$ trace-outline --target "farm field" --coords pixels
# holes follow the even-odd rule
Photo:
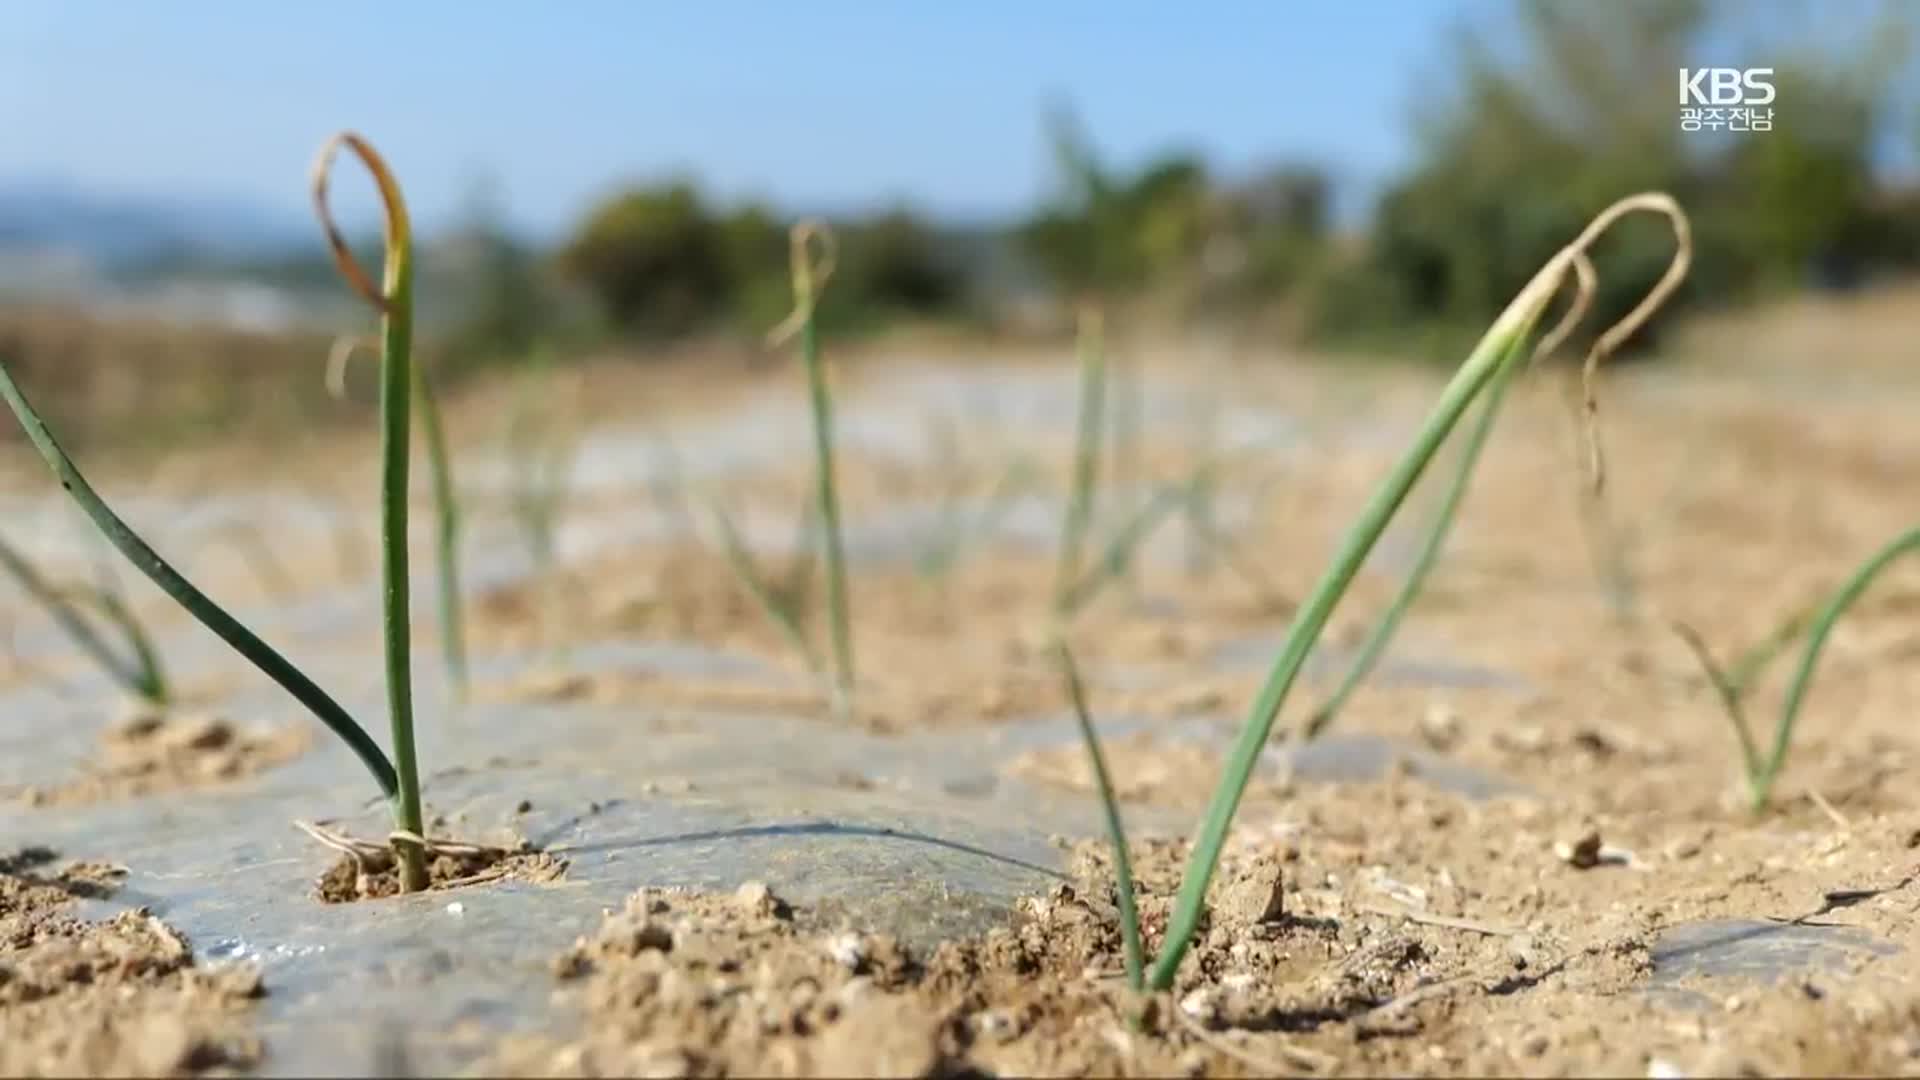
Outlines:
[[[1830,594],[1861,562],[1914,524],[1904,485],[1920,461],[1907,356],[1916,296],[1892,288],[1695,320],[1651,361],[1608,367],[1598,390],[1609,481],[1593,503],[1564,363],[1517,375],[1434,572],[1369,678],[1313,739],[1303,734],[1415,562],[1457,450],[1442,455],[1347,592],[1256,763],[1193,942],[1167,993],[1128,992],[1110,843],[1052,641],[1071,643],[1127,828],[1147,948],[1163,941],[1188,844],[1282,636],[1368,494],[1401,456],[1445,379],[1440,370],[1227,352],[1208,340],[1116,343],[1105,376],[1106,433],[1086,518],[1088,564],[1167,490],[1187,493],[1061,623],[1054,616],[1084,388],[1069,352],[881,344],[829,359],[853,675],[843,699],[808,665],[742,575],[767,579],[825,670],[829,622],[802,365],[643,368],[608,361],[552,372],[535,397],[554,471],[529,478],[527,445],[503,436],[532,413],[516,380],[479,381],[443,402],[461,504],[468,689],[441,670],[429,470],[412,478],[415,702],[428,836],[478,844],[438,851],[431,891],[376,899],[389,813],[343,745],[109,552],[22,445],[4,461],[7,538],[58,581],[112,579],[165,661],[171,707],[140,708],[17,593],[3,600],[13,647],[0,665],[0,944],[0,1070],[522,1073],[1704,1074],[1902,1072],[1916,1059],[1916,853],[1916,571],[1895,563],[1835,626],[1765,809],[1753,810],[1728,714],[1677,622],[1725,666]],[[371,422],[273,448],[211,444],[145,466],[80,458],[97,488],[171,562],[363,717],[383,711],[376,448]],[[1770,743],[1800,646],[1762,666],[1741,699],[1758,739]]]

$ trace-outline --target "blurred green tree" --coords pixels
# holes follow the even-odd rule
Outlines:
[[[1197,158],[1182,154],[1164,155],[1131,176],[1118,175],[1101,163],[1072,112],[1057,107],[1048,115],[1046,127],[1061,185],[1053,199],[1017,230],[1017,241],[1054,288],[1070,300],[1112,300],[1148,287],[1157,279],[1197,258],[1206,234],[1210,196],[1207,172]]]
[[[659,186],[628,188],[594,208],[559,252],[561,270],[592,292],[616,326],[624,332],[657,335],[683,333],[699,327],[720,313],[734,294],[736,260],[748,257],[752,237],[734,234],[711,216],[694,186],[685,180]]]
[[[927,317],[954,313],[965,301],[968,285],[963,269],[951,257],[944,239],[911,209],[903,206],[890,209],[869,220],[848,223],[839,230],[839,261],[833,285],[823,297],[821,315],[828,324],[857,325],[901,317]]]
[[[1773,286],[1860,273],[1892,261],[1911,262],[1916,254],[1876,239],[1899,234],[1900,203],[1880,198],[1873,174],[1873,142],[1887,120],[1888,89],[1905,47],[1889,23],[1835,56],[1785,48],[1776,61],[1773,130],[1764,133],[1682,132],[1675,82],[1679,68],[1694,66],[1719,18],[1741,18],[1744,9],[1697,0],[1623,0],[1606,4],[1530,0],[1520,5],[1518,49],[1502,53],[1477,34],[1462,33],[1455,60],[1457,84],[1417,113],[1418,164],[1380,199],[1363,254],[1327,276],[1315,307],[1317,329],[1342,335],[1419,323],[1446,333],[1484,325],[1543,262],[1610,201],[1635,191],[1659,188],[1674,193],[1693,215],[1695,263],[1681,298],[1695,302],[1731,300]],[[1628,221],[1601,252],[1606,264],[1589,333],[1619,318],[1645,293],[1667,264],[1672,241],[1657,221]]]

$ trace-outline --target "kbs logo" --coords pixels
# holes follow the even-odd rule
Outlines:
[[[1774,101],[1775,91],[1768,77],[1774,73],[1772,68],[1733,69],[1728,68],[1680,68],[1679,73],[1679,103],[1683,106],[1694,105],[1769,105]]]
[[[1689,132],[1707,130],[1741,132],[1763,132],[1773,130],[1773,109],[1769,107],[1775,98],[1775,89],[1770,80],[1773,68],[1734,69],[1730,68],[1680,68],[1679,73],[1679,102],[1681,106],[1681,130]]]

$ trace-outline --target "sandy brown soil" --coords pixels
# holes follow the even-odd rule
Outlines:
[[[1732,734],[1703,675],[1669,623],[1685,620],[1725,659],[1834,586],[1862,557],[1914,522],[1904,488],[1920,439],[1893,396],[1819,399],[1703,368],[1698,390],[1649,371],[1614,380],[1602,394],[1609,473],[1603,528],[1582,514],[1585,476],[1560,384],[1545,378],[1517,390],[1440,570],[1403,632],[1404,648],[1517,676],[1532,689],[1372,685],[1354,699],[1333,730],[1384,736],[1511,779],[1533,794],[1476,804],[1403,774],[1373,785],[1255,784],[1206,929],[1172,992],[1131,1027],[1107,885],[1083,876],[1071,895],[1033,899],[1013,926],[918,958],[874,942],[882,966],[867,973],[832,960],[838,928],[747,911],[728,897],[645,896],[561,961],[562,985],[589,1008],[590,1030],[579,1043],[510,1046],[496,1071],[836,1074],[849,1071],[1138,1074],[1315,1071],[1360,1074],[1692,1075],[1907,1072],[1920,1066],[1920,991],[1915,979],[1919,807],[1901,781],[1920,760],[1911,727],[1920,571],[1896,566],[1836,632],[1769,813],[1745,809]],[[1044,647],[1049,559],[970,558],[941,584],[880,567],[855,573],[860,721],[879,730],[1015,721],[1065,707]],[[1157,564],[1100,598],[1071,627],[1083,667],[1154,677],[1095,691],[1096,713],[1238,720],[1264,672],[1210,663],[1216,647],[1284,629],[1286,615],[1227,572],[1197,577]],[[586,640],[625,636],[700,641],[801,669],[719,560],[683,548],[613,556],[568,572],[580,598],[555,625]],[[1283,476],[1238,539],[1282,598],[1303,596],[1398,441],[1333,449]],[[1654,986],[1653,952],[1664,931],[1703,919],[1860,928],[1901,951],[1769,982],[1690,978]],[[1219,756],[1146,730],[1108,746],[1123,799],[1199,809],[1219,772]],[[576,671],[544,684],[577,699],[801,709],[810,692]],[[1137,854],[1149,937],[1156,940],[1177,881],[1179,846],[1144,845]],[[1362,579],[1329,628],[1330,641],[1356,643],[1398,583],[1392,570]],[[1086,789],[1089,770],[1072,747],[1024,754],[1009,769],[1025,779]],[[1412,380],[1372,387],[1367,415],[1410,424],[1433,387]],[[1791,660],[1776,663],[1746,705],[1768,739]],[[848,465],[849,505],[882,506],[882,467]],[[1286,917],[1249,923],[1252,900],[1281,873]],[[505,598],[480,612],[481,637],[525,632]],[[1608,561],[1625,566],[1634,602],[1623,611],[1603,596]],[[1295,727],[1328,687],[1303,684],[1279,726]],[[1156,448],[1146,467],[1170,480],[1187,461],[1178,448]]]
[[[552,883],[565,875],[567,860],[535,849],[523,837],[501,844],[465,843],[430,837],[427,850],[428,890],[440,891],[510,879],[540,884]],[[351,837],[326,828],[305,823],[296,823],[316,841],[339,852],[341,856],[318,878],[315,896],[324,903],[337,903],[386,898],[401,895],[401,877],[394,854],[387,844]]]
[[[313,732],[305,725],[246,731],[219,717],[170,713],[140,707],[102,732],[98,756],[79,777],[22,790],[17,796],[33,806],[58,806],[155,795],[225,783],[282,765],[311,746]]]
[[[1620,1075],[1852,1074],[1909,1070],[1919,1047],[1920,989],[1896,973],[1812,973],[1769,988],[1681,984],[1707,995],[1692,1012],[1661,1005],[1645,991],[1660,930],[1692,919],[1766,911],[1780,922],[1865,927],[1912,950],[1914,816],[1821,833],[1778,828],[1752,838],[1683,835],[1656,849],[1662,830],[1647,821],[1608,830],[1613,839],[1642,845],[1628,865],[1579,866],[1554,852],[1552,812],[1532,800],[1475,805],[1392,781],[1355,792],[1318,791],[1287,800],[1283,818],[1237,832],[1212,890],[1210,911],[1173,992],[1139,998],[1126,991],[1106,849],[1086,843],[1075,852],[1075,883],[1023,901],[1011,924],[919,956],[791,908],[754,883],[729,897],[643,889],[555,962],[559,987],[587,1012],[587,1030],[576,1041],[512,1040],[483,1071],[505,1075],[1254,1075],[1289,1074]],[[1147,844],[1133,852],[1149,949],[1162,936],[1184,853],[1178,844]],[[1814,879],[1848,883],[1851,891],[1821,890]]]
[[[1734,739],[1705,678],[1669,623],[1684,620],[1724,659],[1762,637],[1915,519],[1910,483],[1920,452],[1911,388],[1884,359],[1911,336],[1875,334],[1857,373],[1878,391],[1843,395],[1826,366],[1861,310],[1848,302],[1743,319],[1718,337],[1682,339],[1706,360],[1616,372],[1601,392],[1609,470],[1604,529],[1584,514],[1580,441],[1552,376],[1517,385],[1441,566],[1402,631],[1401,651],[1510,675],[1525,688],[1373,684],[1354,698],[1332,730],[1387,738],[1511,780],[1525,792],[1476,803],[1401,771],[1369,784],[1257,783],[1249,792],[1207,924],[1169,996],[1141,1004],[1125,991],[1103,845],[1081,845],[1072,889],[1027,899],[1016,919],[985,936],[917,955],[766,897],[645,892],[557,962],[557,989],[587,1010],[580,1039],[512,1041],[484,1069],[500,1074],[1247,1073],[1639,1075],[1920,1071],[1919,803],[1906,779],[1920,761],[1912,704],[1920,698],[1920,563],[1894,569],[1836,632],[1769,811],[1745,808]],[[1205,719],[1236,728],[1264,671],[1214,662],[1215,650],[1253,636],[1273,640],[1438,389],[1437,374],[1270,364],[1210,372],[1236,396],[1305,417],[1327,439],[1302,458],[1242,463],[1225,489],[1266,491],[1234,538],[1264,582],[1154,562],[1102,595],[1069,628],[1099,715]],[[878,732],[1013,723],[1066,708],[1046,647],[1050,557],[1002,553],[966,559],[940,583],[891,567],[856,567],[857,722]],[[803,669],[711,548],[685,543],[611,553],[472,605],[476,653],[639,639],[686,641],[754,655],[797,675]],[[1664,932],[1702,919],[1855,928],[1900,951],[1770,983],[1700,979],[1656,985],[1653,954]],[[558,651],[551,671],[482,693],[667,708],[720,705],[831,719],[812,689],[570,668]],[[1219,772],[1219,755],[1148,729],[1107,747],[1125,804],[1199,809]],[[850,519],[944,489],[951,479],[850,455],[841,479]],[[583,410],[656,418],[693,378],[598,371]],[[1158,946],[1184,851],[1176,840],[1136,841],[1149,946]],[[1335,613],[1329,639],[1354,644],[1388,602],[1401,571],[1381,563]],[[1085,790],[1090,774],[1070,747],[1018,756],[1007,768],[1025,780]],[[805,476],[798,467],[728,487],[729,498],[791,508]],[[1749,698],[1748,715],[1770,735],[1790,661],[1778,662]],[[1191,447],[1157,443],[1142,450],[1141,472],[1169,481],[1193,466]],[[693,394],[711,404],[736,392],[798,393],[788,369]],[[363,445],[294,469],[350,471],[372,491]],[[1294,730],[1330,687],[1302,683],[1276,730]],[[1624,566],[1633,602],[1608,603],[1609,564]],[[996,444],[984,430],[966,444],[990,459]],[[477,431],[499,402],[475,395]],[[1421,521],[1434,503],[1427,487],[1408,510]],[[447,879],[488,872],[451,859]],[[176,480],[242,466],[173,469]]]
[[[258,1065],[263,1047],[248,1033],[247,1012],[263,991],[258,973],[248,968],[198,969],[185,938],[144,910],[127,911],[101,923],[79,920],[66,913],[75,898],[110,895],[122,871],[98,864],[78,863],[52,870],[56,855],[43,849],[27,849],[0,858],[0,1074],[16,1076],[139,1075],[234,1075]]]

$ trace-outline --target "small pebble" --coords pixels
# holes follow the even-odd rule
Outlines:
[[[1458,714],[1453,708],[1443,703],[1434,703],[1428,707],[1421,720],[1420,733],[1429,746],[1437,750],[1448,750],[1458,742],[1461,732],[1461,726]]]
[[[859,934],[844,932],[828,939],[824,944],[826,951],[836,962],[850,970],[858,971],[867,957]]]
[[[1586,869],[1596,866],[1601,862],[1602,844],[1601,837],[1597,829],[1589,828],[1574,841],[1556,841],[1553,847],[1554,854],[1562,861],[1578,869]]]
[[[1180,1000],[1179,1007],[1183,1013],[1203,1023],[1211,1022],[1217,1014],[1217,1004],[1211,991],[1207,988],[1200,988],[1189,993]]]
[[[458,901],[454,901],[447,904],[445,910],[449,915],[457,917],[464,914],[464,906],[462,902]]]

